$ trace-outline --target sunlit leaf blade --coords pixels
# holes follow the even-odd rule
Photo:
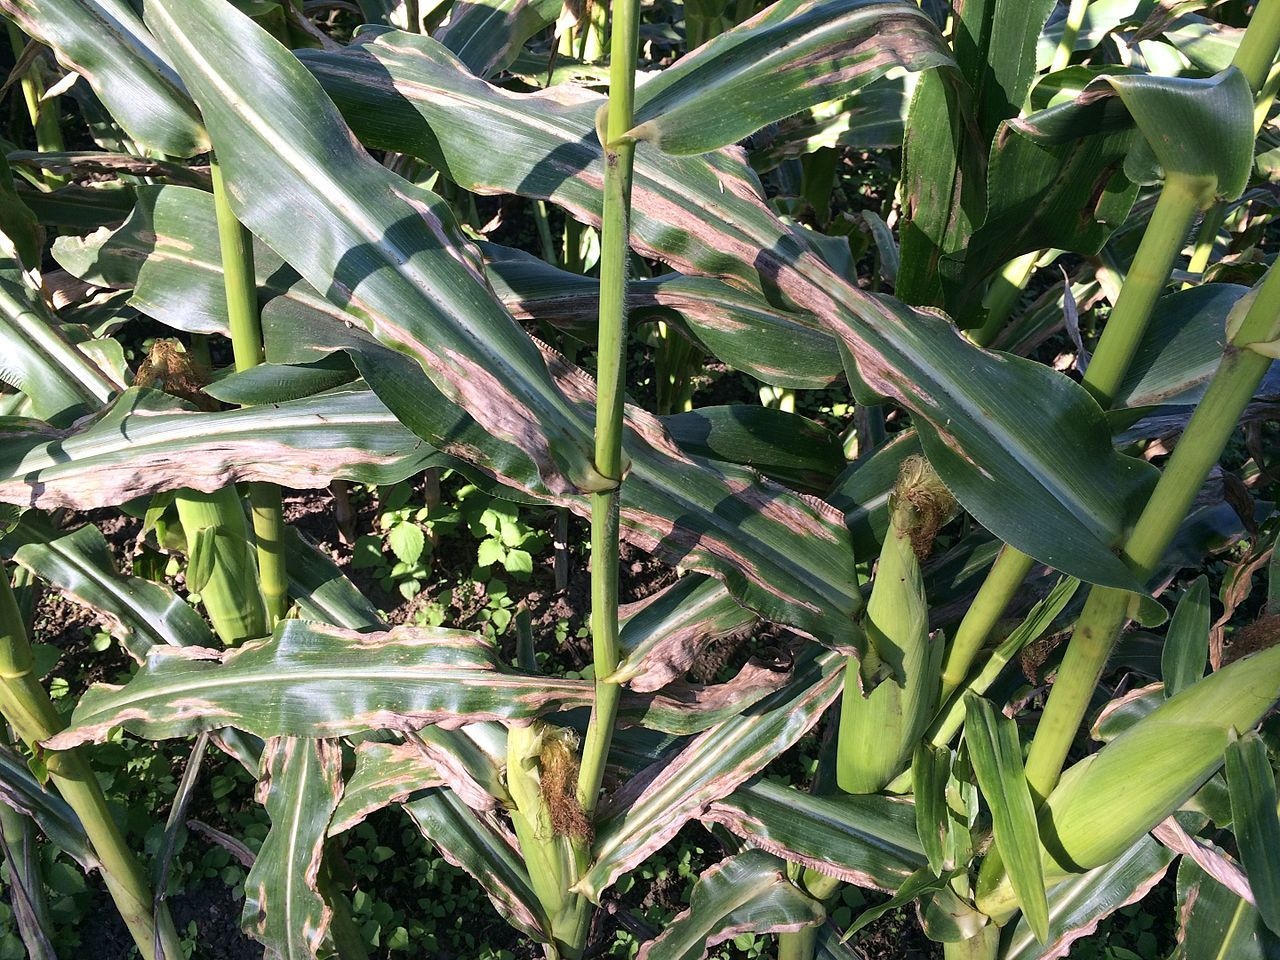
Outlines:
[[[762,172],[775,168],[785,159],[825,148],[844,147],[859,149],[898,148],[902,144],[908,95],[908,77],[885,77],[864,86],[848,97],[822,104],[782,120],[766,134],[758,134],[752,141],[765,140],[749,149],[752,166]]]
[[[678,754],[649,777],[643,771],[611,799],[610,814],[600,826],[594,847],[594,860],[575,888],[595,901],[623,873],[631,869],[673,837],[684,823],[712,802],[726,796],[794,742],[815,723],[839,691],[839,671],[842,663],[838,655],[808,644],[800,654],[791,683],[742,714],[692,739]]]
[[[704,153],[740,140],[772,122],[857,89],[897,67],[915,71],[951,64],[951,56],[933,21],[917,5],[901,0],[820,0],[779,0],[749,21],[718,36],[637,88],[635,126],[628,135],[650,141],[671,154]]]
[[[874,389],[898,401],[938,436],[925,442],[927,452],[963,504],[996,535],[1043,561],[1087,580],[1137,588],[1133,576],[1112,551],[1153,474],[1147,466],[1112,453],[1101,412],[1081,387],[1039,364],[979,351],[940,317],[912,312],[898,302],[863,292],[819,259],[802,236],[776,218],[761,200],[758,184],[732,152],[721,151],[701,157],[662,157],[644,143],[638,146],[632,196],[632,243],[639,251],[666,260],[684,272],[719,277],[736,284],[773,293],[814,316],[814,324],[839,337],[857,358],[860,373]],[[304,55],[364,141],[376,147],[420,154],[469,189],[551,198],[588,222],[599,222],[601,153],[594,131],[596,99],[585,93],[510,94],[476,80],[431,39],[390,33],[354,52]]]
[[[898,890],[906,878],[926,864],[915,830],[911,803],[900,799],[878,795],[850,796],[845,795],[817,796],[758,777],[711,804],[699,818],[705,822],[720,824],[752,844],[777,855],[861,887],[890,891]]]
[[[760,850],[749,850],[708,868],[698,879],[691,890],[689,907],[672,919],[658,937],[641,946],[637,960],[703,960],[711,947],[744,933],[775,933],[796,930],[822,922],[826,917],[822,904],[803,893],[787,879],[786,862]]]
[[[997,713],[988,700],[970,694],[966,699],[965,737],[979,785],[988,804],[993,823],[997,848],[1021,907],[1041,943],[1048,941],[1048,912],[1045,889],[1045,876],[1041,865],[1035,809],[1023,769],[1021,748],[1014,721]]]
[[[216,647],[208,625],[193,607],[164,585],[118,572],[105,539],[97,527],[89,523],[65,535],[30,514],[0,544],[0,551],[72,600],[93,610],[107,625],[113,636],[139,661],[155,645]]]
[[[356,826],[374,811],[393,804],[402,803],[418,791],[442,786],[444,782],[435,768],[425,757],[423,751],[412,743],[390,743],[364,740],[355,747],[355,769],[346,781],[341,800],[335,810],[328,829],[330,835],[336,835]]]
[[[1209,650],[1210,618],[1208,578],[1202,575],[1196,579],[1179,600],[1166,634],[1161,663],[1165,697],[1171,697],[1204,677]]]
[[[863,911],[859,914],[845,931],[843,939],[847,939],[884,914],[908,904],[925,895],[943,888],[949,881],[949,877],[936,875],[931,868],[921,868],[905,879],[899,888],[892,897]]]
[[[0,361],[0,380],[30,397],[32,414],[40,418],[60,425],[103,406],[121,387],[67,338],[38,291],[14,259],[0,255],[0,332],[5,345]]]
[[[51,47],[63,64],[83,75],[118,123],[137,143],[175,157],[190,157],[208,150],[210,141],[179,78],[127,0],[0,0],[0,8],[29,34]]]
[[[555,21],[563,8],[563,0],[463,0],[453,5],[449,19],[433,34],[477,75],[488,76],[510,65],[525,42],[541,29]]]
[[[263,755],[263,774],[258,786],[258,798],[265,806],[272,825],[245,881],[245,904],[241,922],[247,931],[265,945],[267,958],[285,960],[309,960],[316,955],[333,916],[318,887],[327,828],[342,791],[340,744],[332,740],[279,738],[270,740]]]
[[[935,875],[941,875],[946,868],[946,843],[950,818],[946,800],[946,790],[951,768],[950,749],[945,747],[936,747],[926,742],[917,746],[912,763],[912,791],[915,801],[916,833]]]
[[[432,842],[448,862],[466,871],[480,883],[498,911],[514,926],[541,942],[549,942],[549,924],[531,886],[526,868],[514,846],[514,842],[464,804],[452,790],[436,789],[425,796],[405,804],[404,808],[426,838]]]
[[[290,582],[289,591],[298,608],[300,617],[351,629],[373,629],[383,626],[379,613],[373,604],[322,549],[294,528],[289,526],[286,538],[286,564]]]
[[[1184,857],[1179,865],[1177,881],[1177,900],[1178,912],[1177,945],[1172,956],[1173,960],[1270,960],[1280,954],[1280,939],[1265,926],[1256,908],[1209,876],[1189,857]]]
[[[1259,915],[1273,934],[1280,935],[1280,865],[1275,856],[1280,847],[1280,817],[1277,813],[1276,784],[1266,745],[1256,733],[1250,733],[1228,745],[1226,753],[1226,773],[1230,791],[1233,829]]]
[[[69,729],[58,735],[58,748],[104,737],[117,725],[149,738],[182,736],[222,726],[231,726],[265,737],[288,736],[331,737],[372,729],[412,730],[432,723],[457,724],[472,719],[527,719],[551,711],[590,704],[593,692],[589,682],[519,674],[502,667],[492,644],[477,635],[452,630],[400,627],[387,632],[363,633],[289,619],[278,625],[272,638],[249,642],[225,653],[206,649],[154,648],[140,672],[123,688],[96,684],[81,698]]]
[[[452,463],[400,425],[370,390],[350,387],[279,405],[211,413],[196,411],[177,399],[145,388],[130,388],[102,416],[70,433],[0,429],[6,441],[0,454],[0,501],[82,509],[121,503],[143,494],[186,487],[211,492],[239,480],[264,480],[295,488],[325,487],[336,477],[371,483],[393,483],[433,465]]]
[[[685,577],[650,597],[621,609],[620,645],[623,655],[617,670],[609,676],[612,682],[625,683],[636,691],[656,690],[677,679],[693,667],[706,644],[734,633],[755,622],[756,616],[735,602],[723,584],[713,578],[695,575]]]
[[[159,37],[205,115],[237,217],[388,346],[414,358],[442,392],[461,403],[488,430],[521,448],[534,460],[545,483],[558,492],[599,487],[603,481],[592,467],[589,424],[557,391],[536,348],[485,284],[478,255],[461,234],[445,202],[405,182],[358,147],[318,84],[288,52],[250,20],[215,0],[156,0],[147,6],[148,24]]]
[[[1049,939],[1044,945],[1036,939],[1024,916],[1015,922],[1004,956],[1006,960],[1052,960],[1067,956],[1072,944],[1094,932],[1100,922],[1120,908],[1142,899],[1163,877],[1175,855],[1149,837],[1143,837],[1127,851],[1109,863],[1055,885],[1048,893]]]
[[[99,863],[78,817],[60,796],[39,782],[32,773],[26,760],[4,745],[0,745],[0,802],[6,803],[20,814],[31,817],[49,840],[88,871],[96,867]]]

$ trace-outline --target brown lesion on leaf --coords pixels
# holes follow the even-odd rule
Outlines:
[[[206,412],[215,412],[221,408],[215,399],[204,393],[204,389],[212,380],[211,372],[190,354],[184,351],[177,340],[161,338],[155,341],[146,360],[140,365],[135,376],[135,386],[155,389],[187,401]]]

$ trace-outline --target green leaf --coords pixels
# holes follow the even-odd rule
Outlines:
[[[226,653],[197,648],[153,648],[141,670],[124,687],[94,686],[81,697],[69,729],[58,735],[56,749],[104,737],[117,725],[153,740],[181,736],[229,725],[263,737],[334,737],[370,729],[415,729],[445,719],[528,719],[547,712],[590,704],[593,690],[589,682],[515,673],[503,668],[495,648],[481,636],[453,630],[399,627],[386,632],[360,632],[295,620],[278,623],[273,637],[248,642]]]
[[[480,542],[477,552],[477,565],[481,567],[487,567],[493,564],[503,562],[506,552],[499,540],[489,538]]]
[[[815,4],[797,0],[779,0],[748,22],[723,33],[640,86],[636,93],[635,126],[626,136],[652,142],[670,154],[702,153],[739,141],[772,122],[854,90],[881,77],[896,66],[913,72],[951,64],[951,55],[932,21],[919,7],[904,0],[824,0]]]
[[[921,743],[916,749],[911,767],[917,835],[934,874],[940,876],[947,870],[946,842],[951,820],[946,798],[946,790],[951,771],[950,748],[934,746],[928,743]]]
[[[826,918],[822,903],[806,895],[787,879],[786,862],[760,850],[749,850],[714,865],[701,874],[692,889],[688,908],[669,921],[661,934],[641,947],[636,960],[704,960],[710,948],[742,933],[770,933],[795,930],[821,923]]]
[[[1230,790],[1233,830],[1259,915],[1273,934],[1280,935],[1280,865],[1275,856],[1280,847],[1280,819],[1278,815],[1275,778],[1265,743],[1256,733],[1250,733],[1228,744],[1225,756],[1227,779]]]
[[[1189,857],[1183,857],[1178,870],[1177,885],[1177,945],[1172,960],[1270,960],[1280,954],[1280,938],[1269,930],[1254,907],[1209,876]]]
[[[912,804],[900,798],[880,795],[845,795],[817,796],[758,776],[712,804],[700,817],[704,822],[721,825],[756,847],[857,886],[889,891],[897,891],[910,876],[927,865],[916,834]]]
[[[216,526],[204,526],[188,535],[188,562],[185,578],[188,589],[197,594],[208,585],[217,564],[217,548],[218,530]]]
[[[440,391],[463,406],[487,430],[520,448],[534,461],[546,485],[558,493],[607,487],[592,465],[590,425],[554,384],[539,351],[484,283],[478,253],[467,243],[447,205],[435,195],[407,183],[353,144],[329,98],[292,55],[254,23],[217,0],[153,0],[145,15],[203,111],[236,215],[316,287],[324,290],[386,345],[414,359]],[[289,203],[264,202],[287,191]]]
[[[43,244],[43,233],[35,216],[16,190],[8,159],[0,155],[0,231],[13,246],[21,266],[27,269],[39,269]]]
[[[1102,866],[1067,879],[1053,886],[1048,893],[1049,921],[1049,942],[1043,945],[1035,936],[1025,917],[1018,917],[1004,953],[1004,960],[1033,960],[1064,953],[1073,943],[1094,933],[1099,923],[1122,907],[1139,901],[1162,879],[1175,855],[1147,835],[1115,859]]]
[[[905,879],[894,895],[886,901],[861,912],[844,932],[842,942],[847,939],[870,923],[892,910],[909,903],[929,892],[939,890],[949,882],[950,877],[937,875],[931,867],[924,867]]]
[[[358,743],[355,748],[355,768],[346,781],[341,799],[334,812],[328,831],[330,836],[335,836],[356,826],[372,813],[389,805],[402,803],[420,791],[442,786],[444,781],[434,765],[426,758],[424,750],[411,743],[388,743],[369,740]]]
[[[62,798],[39,781],[32,773],[26,761],[6,745],[0,745],[0,801],[6,803],[21,815],[32,818],[49,840],[88,871],[98,866],[98,859],[91,846],[78,817]]]
[[[69,340],[46,305],[40,291],[34,288],[16,260],[0,254],[0,333],[6,347],[0,362],[0,380],[25,393],[31,401],[31,413],[58,426],[67,425],[78,416],[97,410],[123,388]]]
[[[827,650],[816,654],[817,647],[807,644],[798,658],[791,681],[785,687],[762,700],[741,715],[728,720],[692,739],[666,766],[662,775],[651,781],[635,778],[613,797],[613,808],[618,812],[598,826],[593,861],[575,888],[597,903],[603,890],[662,846],[688,821],[713,802],[726,796],[790,746],[815,723],[839,691],[840,656]]]
[[[267,957],[283,960],[310,960],[314,958],[328,929],[332,913],[317,885],[329,822],[341,796],[342,747],[333,740],[277,738],[269,741],[263,755],[263,771],[258,790],[272,824],[244,884],[245,900],[241,923],[247,931],[266,946]]]
[[[1041,944],[1048,942],[1048,914],[1044,872],[1041,865],[1035,808],[1023,769],[1022,753],[1015,723],[997,712],[989,701],[970,693],[966,698],[965,739],[978,780],[992,817],[997,849],[1020,905]]]
[[[995,535],[1051,565],[1092,582],[1139,587],[1113,551],[1153,476],[1149,466],[1120,457],[1111,450],[1103,415],[1083,388],[1039,364],[977,350],[940,317],[916,313],[890,298],[872,296],[852,285],[818,257],[804,237],[776,218],[763,203],[752,174],[727,151],[695,157],[664,157],[638,144],[632,195],[632,245],[640,253],[665,259],[683,272],[713,276],[781,298],[812,316],[814,325],[840,338],[858,359],[859,371],[873,388],[899,402],[936,435],[924,448],[960,501]],[[569,103],[545,93],[513,95],[479,82],[429,38],[387,35],[354,51],[303,55],[368,145],[419,154],[467,187],[552,199],[586,222],[599,223],[601,155],[594,137],[595,97],[575,92]]]
[[[489,76],[509,66],[527,40],[557,19],[563,7],[563,0],[460,0],[453,5],[448,21],[432,33],[478,76]]]
[[[1209,649],[1210,619],[1208,577],[1202,575],[1196,579],[1179,600],[1166,634],[1161,663],[1165,697],[1171,697],[1200,680],[1204,675]]]
[[[209,140],[180,79],[127,0],[0,0],[0,8],[28,33],[53,49],[60,62],[84,77],[121,127],[139,144],[174,157],[190,157],[209,150]]]
[[[11,436],[0,453],[0,501],[46,506],[74,506],[81,510],[122,503],[144,494],[183,488],[213,491],[239,480],[263,480],[298,489],[325,487],[335,477],[376,484],[394,483],[431,465],[451,466],[453,460],[436,452],[403,427],[370,391],[353,386],[278,405],[211,413],[197,412],[180,400],[145,388],[132,388],[121,395],[103,415],[71,432],[33,431]]]
[[[388,544],[398,559],[407,564],[416,564],[422,556],[425,545],[425,536],[421,527],[411,522],[401,522],[393,525],[387,535]]]

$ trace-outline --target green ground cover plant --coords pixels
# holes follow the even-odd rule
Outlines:
[[[1280,573],[1277,453],[1280,275],[1274,269],[1280,0],[1168,3],[1139,0],[687,0],[488,0],[0,0],[11,38],[0,198],[0,817],[5,885],[1,955],[188,957],[704,958],[1267,958],[1280,956]]]

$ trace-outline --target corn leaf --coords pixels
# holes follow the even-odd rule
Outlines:
[[[0,380],[26,394],[31,399],[31,409],[35,416],[63,426],[76,417],[99,409],[122,387],[72,343],[62,331],[43,299],[15,260],[0,255],[0,336],[4,337],[5,349],[0,362]]]
[[[1038,941],[1025,917],[1021,917],[1014,923],[1004,960],[1052,960],[1067,956],[1073,943],[1095,932],[1099,923],[1119,909],[1143,899],[1165,874],[1175,855],[1146,835],[1113,861],[1055,885],[1048,893],[1049,923],[1049,939],[1045,944]]]
[[[998,851],[1023,912],[1040,942],[1048,941],[1048,912],[1045,889],[1045,878],[1038,853],[1039,845],[1035,808],[1023,769],[1021,748],[1014,721],[997,713],[988,700],[971,694],[966,697],[965,741],[968,746],[975,773],[991,814]]]
[[[536,33],[557,19],[563,7],[563,0],[492,0],[486,3],[475,0],[461,0],[453,5],[448,20],[433,34],[477,75],[489,76],[510,65],[526,41]]]
[[[335,836],[356,826],[372,813],[389,805],[403,803],[419,791],[444,786],[444,781],[433,764],[428,761],[422,750],[412,743],[391,743],[369,740],[358,743],[355,748],[355,769],[345,782],[341,800],[335,810],[328,828],[329,836]]]
[[[1226,774],[1230,790],[1233,830],[1259,915],[1273,934],[1280,935],[1280,867],[1275,854],[1280,848],[1280,818],[1277,814],[1276,784],[1266,745],[1256,733],[1250,733],[1229,744],[1226,751]]]
[[[1179,600],[1166,634],[1161,663],[1165,697],[1172,697],[1201,679],[1204,675],[1209,649],[1210,620],[1208,578],[1202,575],[1196,579]]]
[[[776,933],[793,931],[821,923],[827,915],[821,903],[806,895],[788,880],[785,861],[760,850],[749,850],[714,865],[703,872],[692,888],[688,908],[669,921],[659,936],[641,946],[636,960],[702,960],[715,945],[745,933]]]
[[[550,942],[550,925],[534,892],[524,863],[514,846],[514,838],[505,835],[465,805],[454,791],[437,789],[404,805],[405,810],[426,838],[432,842],[448,862],[468,872],[479,882],[500,914],[510,923],[537,941]]]
[[[1189,857],[1184,857],[1179,866],[1177,880],[1177,899],[1178,915],[1177,944],[1172,960],[1268,960],[1280,954],[1280,939],[1265,926],[1256,908],[1209,876]]]
[[[328,825],[342,793],[340,745],[331,740],[277,738],[269,741],[263,755],[263,774],[258,786],[258,798],[265,806],[272,825],[244,883],[245,901],[241,925],[265,946],[269,960],[308,960],[315,957],[328,928],[333,913],[319,891],[319,877]]]
[[[87,871],[98,867],[98,859],[89,842],[79,818],[59,795],[36,779],[25,759],[17,755],[10,747],[0,744],[0,800],[24,816],[31,818],[50,841]]]
[[[719,277],[743,287],[770,292],[813,316],[815,325],[839,337],[857,358],[860,373],[876,390],[905,405],[932,436],[923,440],[926,452],[961,502],[993,533],[1043,561],[1087,580],[1136,587],[1129,572],[1110,550],[1153,476],[1148,468],[1111,452],[1098,406],[1076,385],[1039,364],[977,350],[940,317],[912,312],[894,300],[862,292],[817,257],[803,237],[777,219],[763,204],[754,178],[731,151],[696,157],[661,157],[640,143],[632,192],[632,245],[640,252],[666,260],[683,272]],[[366,144],[420,155],[469,189],[550,198],[587,222],[599,223],[601,152],[593,130],[597,99],[586,93],[511,94],[478,81],[430,38],[387,34],[353,52],[303,55]],[[1080,465],[1090,465],[1094,475],[1086,480]]]
[[[749,21],[714,38],[640,86],[636,95],[635,126],[627,136],[649,141],[671,154],[704,153],[740,140],[772,122],[857,89],[898,66],[915,72],[953,63],[936,25],[919,7],[904,0],[823,0],[814,4],[803,0],[779,0]],[[733,110],[723,109],[726,102],[735,104]]]
[[[325,487],[336,477],[371,483],[393,483],[430,466],[452,463],[402,427],[370,391],[353,386],[274,406],[209,413],[195,411],[179,400],[146,388],[130,388],[99,419],[84,424],[72,433],[10,428],[0,460],[0,501],[41,506],[72,506],[82,509],[121,503],[143,494],[181,488],[212,492],[238,480],[264,480],[296,488]]]
[[[206,621],[167,586],[118,572],[105,539],[98,528],[90,523],[65,535],[29,513],[0,543],[0,551],[75,602],[90,608],[104,621],[112,635],[138,660],[144,659],[148,651],[155,645],[212,647],[216,645]]]
[[[207,151],[210,143],[196,111],[177,74],[127,0],[0,0],[0,10],[15,20],[24,31],[52,48],[61,63],[84,76],[117,122],[139,144],[171,156],[190,157]]]
[[[292,55],[255,24],[217,0],[158,0],[147,5],[147,18],[200,106],[211,133],[236,215],[316,287],[323,290],[388,346],[413,358],[443,394],[465,406],[487,431],[514,444],[532,459],[547,486],[559,493],[608,485],[592,466],[589,423],[557,390],[538,351],[485,284],[478,254],[464,239],[446,203],[396,176],[353,143],[328,98]],[[277,202],[259,202],[275,194]]]
[[[916,749],[912,763],[912,792],[915,802],[915,818],[917,835],[934,874],[941,876],[948,867],[946,855],[946,843],[951,819],[946,799],[946,791],[951,772],[950,748],[936,747],[929,743],[921,743]]]
[[[914,829],[912,805],[903,799],[878,795],[850,796],[845,795],[817,796],[761,778],[751,780],[711,806],[698,818],[705,822],[719,824],[758,848],[861,887],[894,892],[926,862]]]
[[[612,798],[612,814],[600,825],[593,850],[595,858],[574,889],[597,902],[605,889],[673,837],[685,823],[712,802],[726,796],[794,742],[815,723],[839,691],[840,658],[835,654],[807,644],[799,656],[791,683],[743,713],[690,740],[686,746],[650,778],[640,773]]]

